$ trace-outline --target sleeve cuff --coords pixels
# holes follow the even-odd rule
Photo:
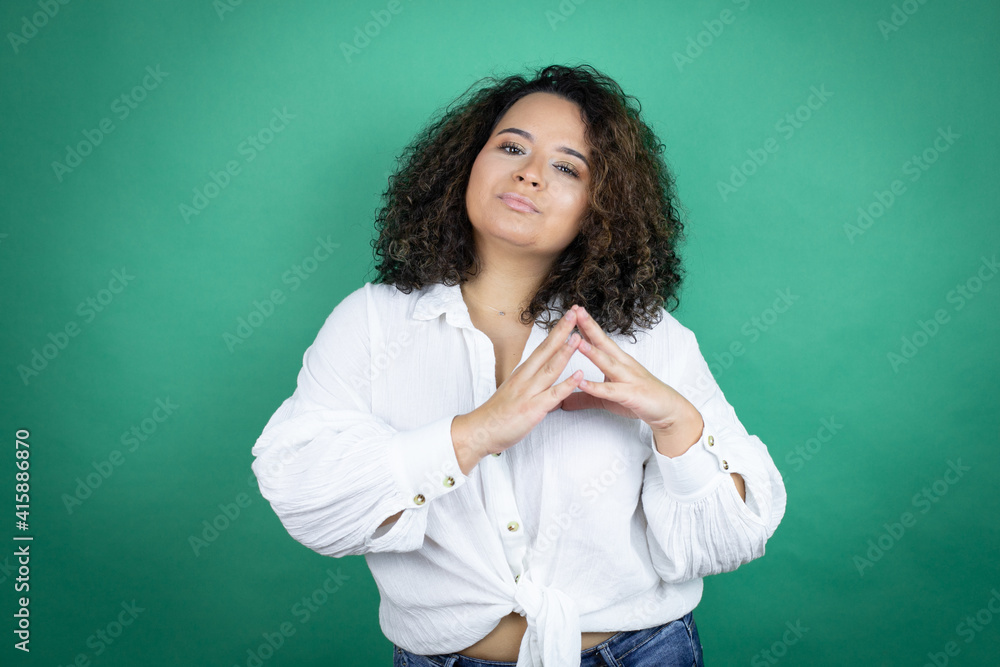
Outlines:
[[[701,438],[680,456],[671,458],[660,453],[657,449],[652,435],[650,436],[655,459],[663,479],[663,483],[668,494],[678,500],[692,501],[708,495],[722,479],[729,478],[730,466],[725,453],[725,444],[715,437],[715,431],[706,420]]]
[[[461,472],[457,459],[451,434],[452,415],[432,422],[420,428],[399,432],[389,441],[388,450],[394,476],[401,494],[405,500],[407,508],[420,507],[431,500],[463,485],[469,478]]]

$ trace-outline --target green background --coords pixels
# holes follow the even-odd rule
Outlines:
[[[264,665],[391,665],[391,646],[377,626],[378,592],[362,558],[326,559],[292,540],[255,487],[250,451],[268,418],[294,389],[303,353],[336,303],[371,278],[371,221],[395,157],[430,118],[479,78],[552,64],[593,63],[641,101],[644,115],[664,141],[688,220],[687,276],[676,317],[695,332],[721,386],[749,431],[762,437],[786,481],[789,507],[763,558],[706,580],[704,598],[695,611],[708,665],[923,665],[932,653],[954,665],[993,665],[1000,650],[1000,620],[986,607],[1000,586],[998,500],[1000,281],[988,262],[998,254],[999,6],[993,2],[744,2],[534,3],[402,2],[394,15],[386,3],[244,2],[223,11],[213,2],[69,3],[47,18],[41,2],[6,1],[0,10],[0,155],[0,276],[1,508],[4,664],[69,665],[81,654],[95,665],[239,665],[286,621],[296,630]],[[31,654],[13,650],[17,534],[31,534]],[[30,429],[30,530],[14,529],[15,431]],[[242,344],[227,345],[225,337],[276,289],[284,298]],[[187,221],[181,211],[231,160],[240,171]],[[73,323],[80,328],[35,376],[18,370]],[[341,577],[338,590],[304,620],[294,605],[324,586],[328,569]],[[196,549],[190,540],[239,500],[246,506],[214,540]],[[288,277],[317,247],[319,237],[340,246],[297,283]],[[289,117],[250,162],[245,143],[285,108]],[[96,639],[132,600],[142,611],[110,645]],[[79,503],[66,505],[82,480],[109,464],[112,472]],[[88,137],[102,140],[68,172],[52,167]],[[126,118],[120,98],[142,84],[149,66],[165,75],[143,91]],[[865,230],[850,232],[862,206],[876,212],[897,179],[897,194]],[[392,18],[352,55],[343,50],[375,18]],[[145,421],[149,434],[131,452],[120,438]],[[159,400],[178,406],[161,424],[150,420]],[[719,193],[735,168],[751,174],[731,192]],[[795,297],[785,312],[771,311],[779,290]],[[913,335],[940,310],[934,336]],[[763,165],[743,164],[766,145],[773,147]],[[785,630],[798,622],[807,631],[793,644]],[[112,273],[123,269],[134,278],[121,290]],[[925,172],[906,163],[928,151]],[[958,461],[967,468],[959,478],[945,472]],[[106,301],[91,313],[87,298]],[[892,528],[909,511],[911,525]]]

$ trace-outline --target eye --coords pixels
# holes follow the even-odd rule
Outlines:
[[[577,178],[579,175],[576,169],[575,169],[569,164],[564,163],[562,164],[557,164],[556,167],[558,168],[565,167],[567,171],[563,172]]]
[[[571,165],[567,163],[560,163],[555,165],[557,169],[573,177],[578,178],[580,173]],[[502,151],[508,154],[515,154],[508,151],[508,149],[519,152],[523,154],[523,149],[518,144],[511,142],[504,142],[497,147]]]
[[[500,145],[499,148],[506,153],[508,148],[513,149],[517,151],[523,152],[520,146],[514,143],[510,142],[505,142]]]

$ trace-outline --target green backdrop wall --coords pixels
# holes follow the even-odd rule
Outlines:
[[[269,3],[238,0],[110,3],[11,0],[0,7],[0,153],[0,273],[2,418],[0,587],[4,595],[3,664],[202,665],[265,665],[391,665],[391,646],[378,629],[378,592],[362,558],[326,559],[290,539],[257,489],[249,451],[268,418],[293,390],[303,353],[336,303],[370,279],[372,218],[395,157],[424,123],[477,79],[555,63],[592,63],[636,96],[665,143],[687,214],[686,281],[676,316],[695,332],[719,382],[748,429],[764,440],[785,479],[789,507],[763,558],[708,580],[696,615],[709,665],[994,665],[1000,645],[998,338],[1000,7],[994,2],[803,2],[744,0],[699,3],[517,2],[488,7],[466,2]],[[16,527],[17,461],[29,460],[28,529]],[[30,654],[16,650],[19,598],[30,595]],[[29,544],[29,592],[19,591],[17,550]],[[264,641],[284,624],[295,630],[272,655]],[[27,430],[29,459],[17,459],[19,429]]]

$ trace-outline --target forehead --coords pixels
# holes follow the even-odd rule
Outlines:
[[[554,140],[571,139],[581,146],[585,146],[584,135],[586,127],[580,107],[575,103],[553,93],[536,92],[525,96],[516,101],[505,113],[498,122],[493,134],[512,126],[529,131],[536,136],[536,140],[543,141],[546,137]],[[543,134],[547,137],[538,136]]]

